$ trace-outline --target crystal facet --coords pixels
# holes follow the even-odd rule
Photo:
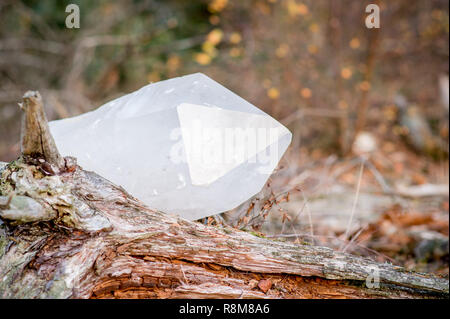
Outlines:
[[[125,189],[151,207],[165,212],[178,214],[185,218],[193,220],[233,209],[260,191],[290,143],[292,135],[284,126],[254,106],[203,74],[197,73],[148,85],[139,90],[112,101],[93,111],[71,118],[50,122],[50,128],[58,148],[64,156],[75,156],[82,168],[94,171]]]

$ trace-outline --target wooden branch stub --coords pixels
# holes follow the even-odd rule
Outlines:
[[[41,96],[38,91],[27,91],[23,97],[23,102],[19,104],[24,113],[22,117],[21,140],[21,152],[23,156],[41,157],[57,171],[64,169],[65,165],[64,158],[60,155],[53,138],[50,132]]]

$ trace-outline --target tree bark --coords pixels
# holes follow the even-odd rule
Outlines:
[[[73,159],[66,159],[62,167],[56,147],[50,151],[34,152],[32,157],[25,155],[5,166],[0,165],[0,298],[437,298],[448,298],[449,280],[430,275],[408,272],[404,269],[390,264],[379,264],[368,259],[334,251],[323,247],[295,244],[263,238],[225,226],[208,226],[151,209],[130,195],[123,189],[94,173],[86,171],[76,165]],[[38,138],[41,144],[50,143],[51,135],[25,129],[23,133],[31,139]],[[61,169],[52,173],[43,166],[50,161]],[[39,121],[45,121],[45,117],[39,117]]]

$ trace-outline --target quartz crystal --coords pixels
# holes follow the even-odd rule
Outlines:
[[[75,117],[50,122],[51,132],[62,155],[76,157],[80,166],[97,173],[123,188],[152,208],[169,213],[175,213],[187,219],[194,220],[233,209],[260,191],[290,143],[292,135],[284,126],[259,109],[205,75],[198,73],[150,84],[132,93],[109,102],[95,110]]]

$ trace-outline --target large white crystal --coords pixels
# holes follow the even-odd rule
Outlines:
[[[92,170],[119,185],[151,207],[169,213],[176,213],[185,218],[193,220],[226,211],[234,208],[260,191],[290,143],[292,135],[284,126],[251,104],[203,74],[198,73],[147,85],[139,90],[112,101],[91,112],[71,118],[50,122],[50,128],[60,152],[65,156],[75,156],[83,169]]]

